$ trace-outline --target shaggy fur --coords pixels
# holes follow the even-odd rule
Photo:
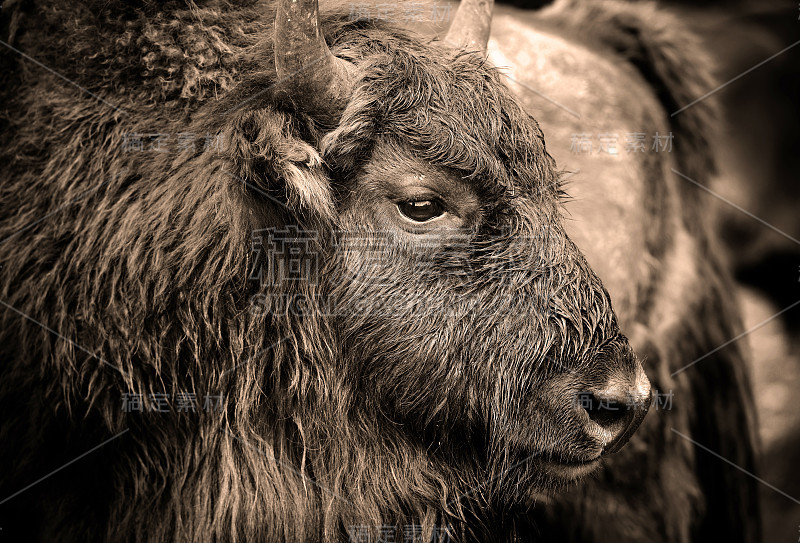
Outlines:
[[[503,541],[531,537],[527,512],[537,496],[558,484],[540,458],[592,451],[564,409],[582,387],[603,384],[613,372],[631,373],[637,364],[616,323],[607,293],[561,227],[557,173],[537,123],[522,110],[491,68],[475,55],[441,48],[386,25],[330,17],[323,26],[333,53],[355,64],[356,91],[334,128],[298,112],[293,98],[276,91],[271,34],[273,9],[245,4],[6,2],[1,31],[12,45],[97,96],[102,102],[6,48],[1,58],[9,83],[3,88],[2,149],[4,164],[0,221],[1,354],[3,499],[112,437],[107,444],[0,505],[4,533],[30,540],[100,540],[343,541],[352,527],[396,526],[398,541],[409,525],[421,525],[425,542],[444,529],[456,541]],[[473,228],[460,232],[467,244],[439,241],[427,250],[393,238],[371,209],[366,187],[382,176],[427,170],[464,179],[482,202]],[[736,325],[718,319],[728,313],[721,271],[703,260],[711,287],[684,328],[652,340],[651,360],[690,358],[732,336]],[[122,412],[121,395],[185,392],[225,396],[222,412]],[[275,285],[267,243],[288,224],[298,227],[286,246],[317,254],[319,267],[295,281]],[[221,135],[223,150],[203,149],[202,141],[177,152],[124,152],[123,139],[130,133]],[[647,467],[654,493],[671,490],[662,470],[682,484],[706,467],[712,485],[721,479],[686,450],[684,455],[652,454]],[[747,400],[738,360],[710,367],[725,383],[703,377],[681,384],[705,395],[720,389]],[[632,508],[646,533],[686,534],[695,525],[688,512],[660,517]],[[703,417],[694,417],[691,435],[703,435],[725,415],[714,400]],[[560,507],[582,518],[582,531],[598,531],[580,496]],[[365,268],[363,254],[389,245],[392,257]],[[704,442],[725,455],[731,430],[719,424],[719,439]],[[588,496],[619,496],[619,489],[593,485]],[[415,274],[420,257],[438,274]]]

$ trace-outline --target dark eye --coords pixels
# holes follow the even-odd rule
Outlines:
[[[416,222],[425,222],[431,220],[444,214],[445,210],[441,203],[435,200],[419,200],[417,201],[409,201],[399,202],[397,205],[400,214],[406,218]]]

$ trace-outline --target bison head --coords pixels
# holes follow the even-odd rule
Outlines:
[[[216,108],[228,113],[235,176],[282,206],[272,209],[256,242],[266,262],[258,265],[261,291],[254,298],[254,309],[278,335],[294,338],[296,365],[272,372],[295,396],[283,415],[297,418],[303,412],[304,461],[310,460],[317,481],[347,496],[401,510],[425,495],[441,505],[478,490],[487,501],[526,503],[540,490],[553,488],[594,469],[604,454],[618,450],[641,423],[650,402],[650,384],[616,321],[607,292],[562,227],[560,173],[547,153],[539,124],[521,108],[480,53],[448,43],[475,44],[488,28],[485,16],[455,23],[447,40],[433,43],[378,26],[331,19],[325,26],[331,45],[319,37],[316,0],[302,0],[279,7],[274,46],[275,69],[254,76]],[[294,234],[281,233],[286,224],[295,225]]]

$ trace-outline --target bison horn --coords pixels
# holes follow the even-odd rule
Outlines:
[[[330,117],[344,108],[352,93],[352,79],[350,75],[350,63],[334,56],[327,45],[320,27],[318,0],[279,0],[275,23],[274,46],[275,60],[278,82],[296,105],[313,116]]]
[[[465,47],[471,50],[486,52],[491,28],[492,13],[494,0],[462,0],[446,36],[444,40],[450,45],[458,48]]]

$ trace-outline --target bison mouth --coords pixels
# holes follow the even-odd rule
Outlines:
[[[573,486],[602,468],[604,461],[603,455],[581,457],[569,456],[552,452],[532,454],[526,457],[522,451],[505,458],[506,462],[497,465],[490,471],[494,497],[498,500],[498,504],[504,507],[515,507],[530,508],[543,501],[547,502],[564,490]]]
[[[515,431],[505,433],[506,443],[521,468],[519,475],[535,486],[550,489],[559,488],[586,476],[599,469],[607,458],[625,446],[641,424],[652,402],[652,395],[643,373],[639,370],[627,379],[607,379],[589,392],[577,390],[567,381],[552,384],[550,403],[542,405],[528,417],[521,418],[532,423],[515,426]],[[569,401],[568,394],[573,394],[579,401]],[[555,393],[559,389],[563,389],[561,394]],[[564,378],[570,381],[571,375]]]
[[[541,456],[531,460],[536,464],[536,468],[541,470],[543,474],[549,478],[564,483],[569,483],[590,474],[598,469],[602,464],[602,454],[591,458],[582,459],[559,456]]]
[[[619,451],[624,447],[641,424],[649,409],[653,397],[648,390],[647,394],[634,405],[622,406],[616,405],[612,402],[605,404],[607,408],[597,407],[589,409],[585,407],[577,410],[574,420],[580,422],[580,428],[570,434],[570,445],[565,447],[555,447],[545,452],[535,455],[533,459],[537,465],[550,479],[567,482],[586,476],[600,467],[604,459]]]

